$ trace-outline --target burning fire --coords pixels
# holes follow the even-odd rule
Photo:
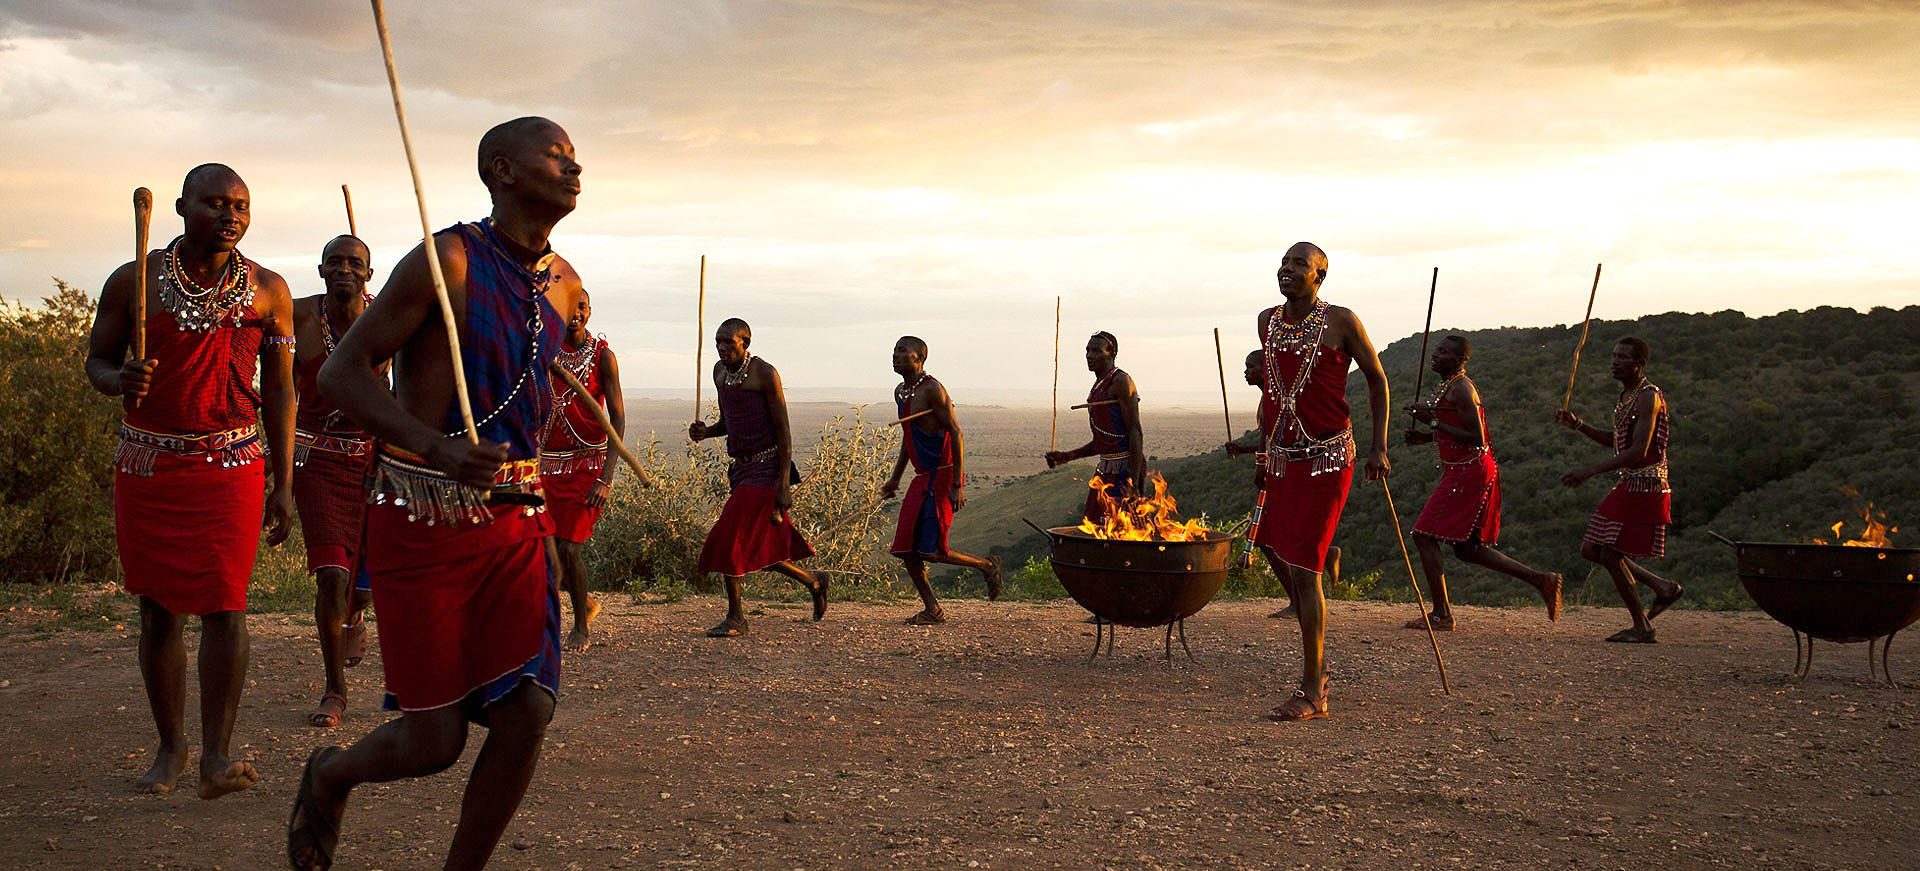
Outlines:
[[[1884,513],[1879,513],[1877,518],[1873,505],[1870,501],[1862,513],[1862,522],[1864,529],[1857,539],[1831,541],[1821,538],[1812,539],[1814,544],[1825,545],[1835,544],[1858,547],[1892,547],[1890,535],[1899,531],[1898,527],[1887,525]],[[1831,525],[1833,539],[1842,538],[1846,520]]]
[[[1169,486],[1159,472],[1150,472],[1147,477],[1152,490],[1152,496],[1135,496],[1116,500],[1107,495],[1105,482],[1097,474],[1088,482],[1105,514],[1104,521],[1099,524],[1084,518],[1078,527],[1080,531],[1098,539],[1177,541],[1205,540],[1207,529],[1200,520],[1176,520],[1177,503],[1167,492]]]

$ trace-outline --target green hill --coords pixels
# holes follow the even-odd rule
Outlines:
[[[1893,522],[1920,523],[1920,423],[1914,398],[1920,387],[1920,306],[1863,312],[1829,307],[1756,319],[1734,312],[1653,315],[1633,321],[1596,321],[1572,405],[1588,421],[1604,421],[1619,389],[1607,375],[1606,357],[1617,338],[1637,334],[1653,345],[1649,377],[1666,390],[1675,412],[1671,458],[1676,520],[1668,557],[1654,565],[1690,587],[1692,605],[1749,607],[1733,575],[1731,554],[1707,535],[1709,528],[1738,539],[1806,541],[1843,519],[1853,528],[1869,500]],[[1612,601],[1610,586],[1576,555],[1586,516],[1611,484],[1605,476],[1569,490],[1557,480],[1568,470],[1604,458],[1604,450],[1553,424],[1579,326],[1467,331],[1476,349],[1471,371],[1483,395],[1504,485],[1502,549],[1525,562],[1567,573],[1572,600]],[[1046,526],[1075,520],[1090,464],[1084,462],[1022,480],[972,500],[955,531],[955,546],[1019,562],[1044,551],[1044,542],[1019,522],[1022,515]],[[1405,576],[1379,487],[1356,480],[1337,538],[1348,575],[1382,571],[1382,592],[1407,594]],[[1214,454],[1153,462],[1167,476],[1184,512],[1227,520],[1243,516],[1251,502],[1250,460]],[[1396,443],[1391,448],[1394,493],[1403,525],[1410,527],[1439,473],[1432,449]],[[1530,601],[1531,592],[1503,576],[1450,562],[1450,580],[1455,601],[1488,604]],[[1396,440],[1413,387],[1420,337],[1415,334],[1381,350],[1392,384]],[[1368,427],[1364,382],[1355,374],[1348,390],[1359,433]]]

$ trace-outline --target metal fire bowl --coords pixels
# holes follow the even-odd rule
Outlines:
[[[1162,626],[1187,618],[1204,608],[1218,592],[1227,577],[1233,536],[1210,530],[1202,541],[1171,542],[1094,539],[1073,527],[1056,527],[1048,531],[1052,541],[1051,565],[1057,578],[1075,601],[1108,623],[1138,628]]]
[[[1791,629],[1834,643],[1856,643],[1891,635],[1920,620],[1920,549],[1856,547],[1827,545],[1738,542],[1734,544],[1740,583],[1764,612]]]

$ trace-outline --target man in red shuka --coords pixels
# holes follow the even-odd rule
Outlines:
[[[563,383],[556,383],[555,411],[541,456],[542,476],[548,511],[555,525],[554,539],[563,585],[571,601],[573,625],[564,645],[570,650],[585,650],[589,644],[590,624],[601,608],[589,593],[582,547],[590,539],[619,467],[609,456],[609,439],[587,403],[601,403],[617,434],[624,438],[625,418],[617,361],[604,336],[587,331],[592,306],[584,289],[567,321],[567,331],[557,361],[587,389],[589,396],[580,396]],[[562,260],[554,268],[569,269]]]

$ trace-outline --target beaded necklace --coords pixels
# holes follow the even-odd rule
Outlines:
[[[568,350],[563,343],[555,362],[572,374],[584,385],[597,363],[600,348],[605,339],[601,336],[590,334],[573,350]],[[572,387],[564,387],[555,393],[554,402],[555,407],[564,406],[572,397]]]
[[[1617,434],[1635,419],[1633,411],[1634,401],[1640,392],[1651,385],[1649,381],[1643,375],[1635,385],[1623,391],[1616,403],[1614,410],[1614,429]]]
[[[251,264],[237,249],[233,250],[219,279],[212,287],[203,287],[193,280],[181,266],[178,252],[185,236],[179,236],[163,250],[161,273],[159,277],[159,298],[162,308],[168,312],[181,330],[206,333],[219,326],[231,313],[234,326],[239,326],[247,312],[234,311],[252,298]]]
[[[1448,393],[1458,381],[1466,377],[1464,367],[1444,381],[1436,390],[1426,404],[1429,409],[1436,412]]]
[[[1321,340],[1328,324],[1326,316],[1328,303],[1318,299],[1308,316],[1296,323],[1287,322],[1284,317],[1284,306],[1277,308],[1269,319],[1266,341],[1266,391],[1279,410],[1273,440],[1277,444],[1281,435],[1298,426],[1303,436],[1307,434],[1297,415],[1297,399],[1313,372],[1321,347]],[[1278,367],[1277,351],[1301,355],[1301,363],[1291,384],[1285,386]]]
[[[904,405],[909,402],[920,384],[927,378],[927,374],[923,371],[910,382],[905,383],[895,388],[894,396],[897,405]]]
[[[323,344],[329,357],[337,347],[338,339],[331,325],[331,317],[328,311],[325,296],[322,296],[318,304],[323,332]],[[372,294],[363,291],[363,306],[370,306],[374,300]]]
[[[728,368],[723,365],[721,380],[722,385],[731,388],[741,388],[748,379],[750,364],[753,358],[751,353],[743,353],[743,358],[737,369]]]

